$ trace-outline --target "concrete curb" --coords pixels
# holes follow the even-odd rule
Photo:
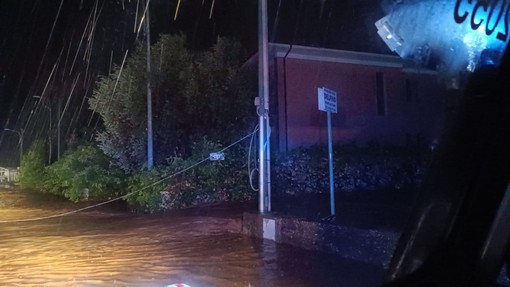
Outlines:
[[[242,234],[275,241],[276,242],[290,245],[309,250],[320,251],[338,255],[342,257],[366,263],[375,264],[387,269],[401,233],[397,232],[385,231],[370,229],[361,229],[353,227],[337,225],[323,222],[314,222],[292,217],[284,217],[268,214],[262,214],[251,212],[243,212]]]

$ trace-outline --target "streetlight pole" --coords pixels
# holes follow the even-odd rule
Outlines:
[[[21,166],[23,151],[23,134],[24,132],[22,128],[21,131],[21,132],[16,130],[5,128],[4,127],[4,131],[7,131],[12,132],[18,134],[19,138],[20,148],[20,161],[19,165]]]
[[[150,171],[153,167],[154,162],[153,155],[153,133],[152,110],[152,101],[151,78],[151,58],[150,34],[149,3],[150,0],[146,0],[146,17],[145,30],[146,34],[147,56],[147,64],[146,68],[147,72],[147,167]]]

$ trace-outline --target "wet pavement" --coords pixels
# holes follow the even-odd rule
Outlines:
[[[335,193],[335,216],[331,216],[330,201],[329,194],[304,194],[297,196],[272,198],[272,212],[262,215],[257,212],[245,212],[243,218],[243,233],[263,238],[270,238],[275,241],[306,249],[330,253],[360,262],[374,264],[384,269],[388,268],[399,238],[411,214],[415,194],[403,190],[340,192]]]
[[[216,205],[203,208],[195,208],[159,215],[131,215],[122,204],[100,207],[58,218],[20,222],[24,219],[32,219],[73,210],[82,206],[48,197],[28,196],[22,192],[0,190],[0,238],[0,286],[164,286],[181,282],[194,286],[327,286],[366,287],[379,286],[384,276],[384,269],[375,264],[369,264],[322,252],[315,252],[244,235],[241,231],[243,211],[256,211],[256,203]],[[286,199],[280,210],[284,211],[283,205],[291,203]],[[280,205],[275,199],[274,208]],[[311,214],[316,212],[310,209]]]
[[[272,209],[274,214],[280,216],[290,216],[310,221],[323,222],[327,222],[336,225],[367,229],[371,229],[400,232],[406,225],[413,208],[416,192],[407,190],[381,190],[375,191],[335,192],[335,217],[331,219],[330,202],[329,193],[319,194],[305,194],[297,196],[272,198]]]
[[[332,242],[320,242],[334,252],[321,252],[306,250],[310,245],[299,248],[243,234],[247,214],[258,214],[258,202],[233,203],[186,209],[158,215],[131,214],[121,200],[116,202],[66,216],[43,220],[19,221],[72,211],[94,203],[75,204],[52,196],[44,196],[11,190],[0,189],[0,286],[73,286],[86,287],[123,286],[164,287],[173,283],[186,283],[193,287],[222,286],[290,286],[379,287],[384,279],[385,268],[370,249],[376,250],[387,259],[391,256],[396,238],[376,238],[381,234],[400,234],[413,208],[414,194],[403,190],[376,192],[336,193],[336,217],[330,218],[329,194],[316,195],[306,194],[300,196],[272,198],[272,211],[268,216],[290,222],[295,228],[298,221],[315,226],[327,226],[325,234],[333,235]],[[297,228],[292,229],[287,227],[283,234],[286,240],[294,240],[291,235],[307,235]],[[498,281],[502,286],[510,286],[506,270],[504,267]],[[368,237],[373,244],[386,241],[387,245],[371,245],[358,239]],[[361,248],[353,248],[358,244]]]

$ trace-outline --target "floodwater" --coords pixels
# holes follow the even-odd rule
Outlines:
[[[340,258],[329,254],[308,251],[240,234],[240,218],[199,210],[189,212],[160,215],[135,215],[117,207],[102,207],[51,219],[22,221],[73,210],[78,207],[68,202],[57,202],[45,198],[28,196],[23,192],[0,189],[0,260],[0,286],[78,286],[82,287],[111,286],[162,287],[177,283],[184,283],[194,287],[221,286],[302,286],[369,287],[378,286],[384,274],[380,267]]]

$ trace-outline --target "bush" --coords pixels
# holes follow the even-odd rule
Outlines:
[[[333,152],[334,179],[336,191],[344,191],[367,190],[415,188],[423,179],[423,172],[428,162],[428,154],[412,152],[404,148],[372,144],[365,146],[358,146],[354,144],[335,145]],[[313,193],[320,193],[329,191],[329,164],[327,147],[315,146],[308,148],[297,149],[288,153],[274,156],[273,165],[273,182],[276,195],[291,194],[304,192]]]
[[[151,213],[155,213],[161,211],[161,193],[164,189],[166,185],[164,181],[161,181],[163,175],[166,171],[155,168],[154,169],[141,171],[134,174],[128,179],[128,192],[129,196],[126,197],[126,200],[131,209],[136,212]]]
[[[47,157],[45,141],[37,138],[32,144],[23,158],[21,163],[19,181],[22,188],[28,189],[32,189],[37,190],[42,188],[42,182],[44,181],[45,177],[44,169],[46,164]]]
[[[210,162],[208,159],[211,152],[220,150],[220,144],[203,138],[192,144],[192,156],[187,158],[176,157],[172,159],[166,167],[155,168],[150,171],[143,171],[132,176],[129,181],[129,193],[135,193],[126,199],[133,210],[146,213],[152,213],[219,202],[248,200],[254,198],[255,194],[249,187],[247,172],[245,167],[246,161],[246,153],[245,148],[237,146],[225,151],[225,160],[215,161]]]
[[[46,168],[46,178],[44,182],[44,190],[57,195],[62,195],[74,202],[86,199],[101,200],[109,197],[122,195],[125,184],[123,173],[117,168],[111,165],[109,159],[99,148],[89,145],[82,145],[73,150],[68,152],[58,161]]]

